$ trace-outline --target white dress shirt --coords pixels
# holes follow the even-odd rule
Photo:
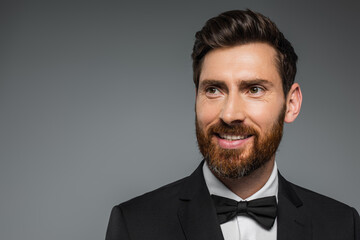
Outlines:
[[[276,218],[273,227],[269,230],[262,228],[256,221],[249,217],[245,216],[237,216],[237,217],[227,222],[220,225],[223,235],[225,240],[276,240],[277,236],[277,220]],[[275,163],[271,174],[268,180],[264,186],[258,191],[249,197],[245,199],[243,199],[238,196],[229,189],[220,181],[215,177],[209,169],[206,163],[203,166],[203,171],[206,184],[210,193],[216,195],[224,197],[238,201],[245,200],[251,200],[264,197],[272,196],[276,196],[277,200],[278,188],[278,174],[276,162]]]

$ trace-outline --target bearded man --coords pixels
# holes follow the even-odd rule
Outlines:
[[[249,239],[284,240],[323,239],[360,240],[360,231],[359,216],[355,209],[329,198],[302,188],[286,181],[278,172],[275,160],[275,154],[281,140],[284,122],[289,123],[294,121],[300,112],[302,97],[301,89],[298,83],[294,83],[297,57],[292,46],[271,20],[260,14],[248,10],[226,12],[207,21],[204,27],[197,33],[192,55],[193,63],[194,81],[196,89],[196,133],[199,149],[205,159],[191,176],[116,206],[112,210],[105,240],[175,239],[218,240],[222,239],[229,240]]]

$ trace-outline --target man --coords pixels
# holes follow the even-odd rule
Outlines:
[[[106,240],[127,239],[194,239],[198,240],[223,239],[229,240],[242,239],[291,240],[318,239],[360,240],[360,229],[359,216],[356,210],[339,202],[289,183],[278,173],[275,158],[275,154],[281,140],[284,122],[293,122],[300,112],[302,97],[300,86],[294,82],[297,57],[292,46],[278,29],[275,24],[261,14],[248,11],[229,11],[207,21],[202,30],[197,33],[192,55],[194,76],[194,81],[196,88],[196,134],[200,151],[205,159],[191,176],[178,181],[114,207],[112,211],[106,236]]]

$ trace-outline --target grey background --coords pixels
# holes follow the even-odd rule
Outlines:
[[[104,239],[111,206],[190,174],[202,159],[196,147],[194,129],[194,93],[190,56],[195,34],[207,19],[225,10],[251,8],[270,17],[293,44],[299,56],[297,81],[301,84],[304,98],[301,114],[295,123],[286,126],[284,138],[277,157],[279,169],[289,180],[344,202],[360,210],[360,181],[359,124],[360,120],[359,37],[360,9],[357,1],[207,1],[185,2],[145,1],[1,1],[0,16],[0,239],[9,240],[28,239],[32,240],[49,239]]]

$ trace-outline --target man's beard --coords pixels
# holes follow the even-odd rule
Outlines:
[[[281,141],[283,130],[285,111],[285,106],[284,106],[277,120],[269,131],[264,133],[262,135],[255,129],[242,123],[238,125],[231,126],[221,121],[210,127],[205,135],[203,131],[200,127],[196,117],[196,133],[198,145],[200,151],[204,157],[211,171],[219,178],[238,179],[242,177],[247,176],[259,168],[272,159]],[[218,133],[232,135],[252,136],[253,141],[251,149],[247,149],[246,147],[238,149],[222,149],[217,143],[213,143],[211,139],[215,136],[219,136]]]

